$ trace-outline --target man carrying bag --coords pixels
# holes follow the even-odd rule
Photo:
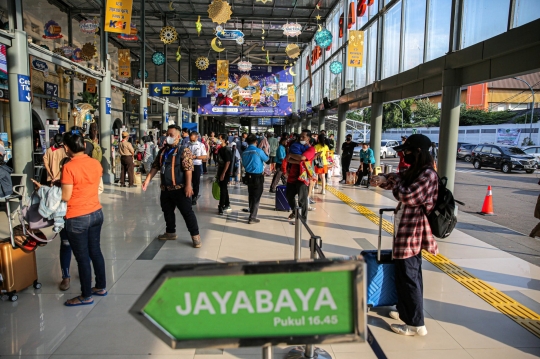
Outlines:
[[[249,217],[248,224],[259,223],[260,221],[257,217],[258,209],[263,191],[264,183],[264,177],[263,173],[264,169],[264,163],[268,161],[269,157],[264,151],[256,146],[257,140],[256,135],[250,134],[246,139],[248,146],[242,155],[242,162],[246,172],[244,177],[248,187]]]

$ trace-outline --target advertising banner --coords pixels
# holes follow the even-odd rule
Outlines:
[[[347,66],[352,67],[363,67],[364,42],[364,32],[359,30],[349,30],[349,43],[347,49]]]
[[[219,77],[225,70],[217,70],[221,64],[216,65],[210,65],[207,70],[199,71],[199,84],[205,84],[207,88],[207,97],[199,99],[198,113],[202,115],[223,115],[257,117],[283,117],[292,113],[292,105],[289,101],[289,85],[292,85],[292,76],[281,67],[263,66],[253,66],[249,74],[239,71],[236,64],[227,65],[228,78]],[[220,81],[229,84],[222,89],[219,85]],[[294,103],[294,96],[290,98]]]
[[[105,26],[104,30],[108,32],[113,32],[117,33],[130,34],[131,30],[131,22],[132,8],[133,0],[106,0],[105,19]]]
[[[292,103],[295,102],[295,86],[291,84],[292,85],[288,85],[287,90],[288,102]]]
[[[229,61],[227,60],[217,60],[217,88],[222,89],[228,89],[229,71]]]
[[[519,142],[520,132],[521,134],[520,129],[508,129],[501,128],[497,129],[497,143],[499,144],[508,145],[512,145],[517,146]]]
[[[97,90],[96,83],[96,79],[91,77],[89,77],[87,78],[86,87],[86,92],[87,90],[90,94],[91,93],[95,94]]]
[[[128,49],[119,49],[118,52],[118,56],[119,72],[121,77],[131,78],[131,63],[130,50]]]

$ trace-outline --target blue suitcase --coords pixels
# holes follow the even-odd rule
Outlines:
[[[286,186],[282,185],[283,186],[278,186],[276,187],[275,206],[275,210],[278,211],[290,211],[290,207],[286,198]]]
[[[382,216],[383,212],[390,211],[395,212],[395,208],[379,209],[380,217],[378,243],[378,250],[365,250],[361,252],[367,267],[366,275],[367,299],[367,303],[368,307],[373,307],[392,306],[397,304],[397,292],[395,284],[395,277],[392,250],[381,250],[381,242]]]

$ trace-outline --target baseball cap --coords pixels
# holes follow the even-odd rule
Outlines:
[[[432,141],[426,136],[422,134],[414,134],[410,136],[409,136],[403,144],[392,148],[396,151],[399,152],[407,149],[418,148],[425,150],[429,150],[431,146]]]
[[[407,139],[408,137],[409,136],[403,135],[402,134],[401,139]]]

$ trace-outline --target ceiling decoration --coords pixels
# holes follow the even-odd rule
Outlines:
[[[200,34],[202,30],[202,24],[200,20],[200,16],[199,14],[197,22],[195,23],[198,36],[200,36]]]
[[[88,34],[93,34],[97,32],[99,26],[97,21],[95,20],[83,20],[79,22],[79,26],[81,30],[81,32]]]
[[[97,51],[95,45],[92,43],[85,43],[82,48],[82,52],[81,56],[83,60],[88,61],[89,61],[95,56]]]
[[[215,51],[219,53],[225,50],[225,48],[219,47],[221,44],[221,43],[218,38],[214,38],[211,42],[211,48]]]
[[[300,55],[300,48],[295,44],[289,44],[285,49],[286,54],[291,58],[298,58]]]
[[[209,60],[207,57],[201,56],[196,59],[195,62],[196,67],[200,70],[206,70],[209,66]]]
[[[249,86],[250,85],[251,79],[249,75],[245,74],[246,75],[242,75],[240,79],[238,81],[238,85],[243,88],[245,88]]]
[[[181,59],[181,48],[179,45],[178,48],[176,52],[176,60],[178,63]]]
[[[220,0],[213,0],[211,4],[208,6],[208,10],[209,18],[214,22],[218,24],[225,23],[230,20],[232,14],[232,10],[230,5],[226,1]]]
[[[170,44],[177,40],[178,36],[178,34],[175,28],[171,26],[166,26],[161,29],[160,34],[160,40],[165,44]]]
[[[248,61],[239,61],[237,65],[239,70],[242,72],[249,72],[252,68],[252,63]]]
[[[61,27],[58,23],[53,20],[49,20],[44,26],[44,34],[42,37],[45,39],[59,39],[63,37],[61,33]]]
[[[343,70],[343,65],[341,62],[337,61],[333,61],[330,65],[330,71],[334,74],[336,75],[340,74]]]
[[[160,66],[164,64],[165,62],[165,55],[161,52],[154,52],[154,53],[152,56],[152,61],[155,65]]]
[[[80,48],[76,48],[73,52],[72,56],[72,60],[75,62],[82,62],[83,60],[82,54],[82,50]]]
[[[301,25],[297,23],[287,23],[283,25],[283,34],[286,36],[290,37],[294,37],[299,36],[302,32],[302,25]]]
[[[141,74],[140,69],[137,74],[137,76],[140,80],[141,77]],[[149,75],[147,70],[145,70],[145,79],[148,78],[148,74]]]
[[[60,48],[62,50],[63,54],[64,57],[69,58],[73,55],[74,49],[73,47],[69,46],[64,46]]]
[[[329,30],[325,29],[321,29],[323,30],[316,32],[314,39],[317,45],[318,45],[323,48],[325,48],[331,45],[332,43],[332,34]]]

